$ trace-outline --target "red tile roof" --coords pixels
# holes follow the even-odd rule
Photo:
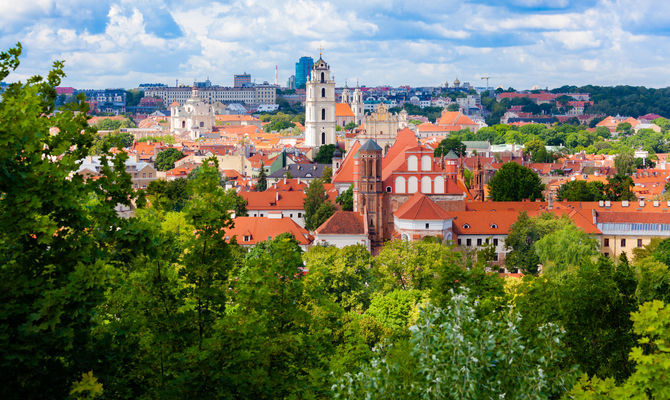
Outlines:
[[[262,192],[241,192],[238,194],[247,200],[247,210],[302,210],[304,206],[305,193],[301,191],[283,191],[275,189],[269,189]]]
[[[365,224],[364,223],[363,218],[359,213],[351,211],[336,211],[332,216],[316,229],[316,234],[338,234],[361,235],[366,234]]]
[[[347,103],[336,103],[335,106],[335,111],[336,117],[354,117],[354,114],[350,107]]]
[[[416,193],[411,197],[394,212],[394,216],[400,219],[411,220],[441,220],[449,218],[448,213],[440,208],[438,205],[422,193]]]
[[[289,233],[293,235],[300,245],[309,245],[314,239],[307,230],[301,227],[291,219],[286,217],[282,218],[262,217],[238,217],[234,219],[234,227],[226,229],[224,238],[228,241],[234,236],[236,236],[237,243],[243,245],[252,245],[275,237],[283,233]]]
[[[331,181],[334,183],[353,183],[354,157],[361,145],[359,141],[356,141],[349,150],[346,155],[340,167],[334,174]]]

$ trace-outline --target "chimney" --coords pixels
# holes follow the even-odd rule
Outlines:
[[[287,179],[288,178],[284,177],[283,182],[285,185],[287,183]]]
[[[553,196],[550,194],[549,193],[548,200],[548,209],[551,210],[553,209]]]
[[[277,203],[279,199],[279,191],[275,191],[275,203]]]

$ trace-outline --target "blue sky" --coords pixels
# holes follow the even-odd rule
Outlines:
[[[231,86],[233,74],[247,71],[258,82],[274,80],[274,66],[278,66],[280,83],[285,84],[299,56],[307,55],[317,58],[321,45],[338,84],[348,83],[432,86],[457,79],[482,86],[481,76],[491,76],[490,85],[518,88],[547,87],[575,84],[670,86],[670,2],[649,0],[442,0],[432,1],[354,0],[257,0],[235,1],[183,0],[38,0],[20,1],[0,0],[0,49],[7,49],[19,40],[24,46],[22,65],[8,80],[24,79],[33,74],[44,74],[55,59],[65,60],[67,77],[63,85],[82,88],[135,87],[141,82],[188,83],[208,77],[215,83]]]

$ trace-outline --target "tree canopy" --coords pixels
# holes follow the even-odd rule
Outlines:
[[[169,148],[162,151],[157,154],[155,163],[156,169],[162,171],[166,171],[174,168],[175,162],[185,156],[181,151],[175,148]]]
[[[517,164],[513,162],[509,162],[504,164],[494,175],[488,183],[489,189],[489,195],[492,201],[519,201],[526,199],[534,200],[543,198],[542,193],[544,186],[536,173],[528,168]]]

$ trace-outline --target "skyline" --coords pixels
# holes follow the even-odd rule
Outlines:
[[[652,1],[610,0],[511,0],[492,3],[484,0],[425,2],[419,10],[400,2],[374,0],[363,3],[351,1],[319,2],[311,0],[214,2],[195,0],[187,3],[169,0],[109,1],[92,4],[79,0],[42,0],[27,4],[0,3],[0,11],[6,19],[0,25],[0,50],[4,51],[20,40],[24,50],[18,72],[10,75],[6,81],[23,80],[33,74],[46,74],[53,60],[65,60],[66,77],[61,85],[81,88],[136,87],[141,83],[187,83],[208,78],[215,84],[232,86],[234,74],[248,72],[256,82],[273,82],[275,64],[279,70],[279,84],[283,86],[295,70],[295,63],[302,55],[318,58],[320,46],[339,87],[359,83],[368,86],[386,85],[437,86],[458,79],[476,86],[484,86],[483,76],[491,76],[490,85],[528,89],[535,85],[549,88],[570,84],[669,86],[670,65],[664,55],[670,47],[670,25],[665,24],[663,16],[670,14],[670,4],[656,4]]]

